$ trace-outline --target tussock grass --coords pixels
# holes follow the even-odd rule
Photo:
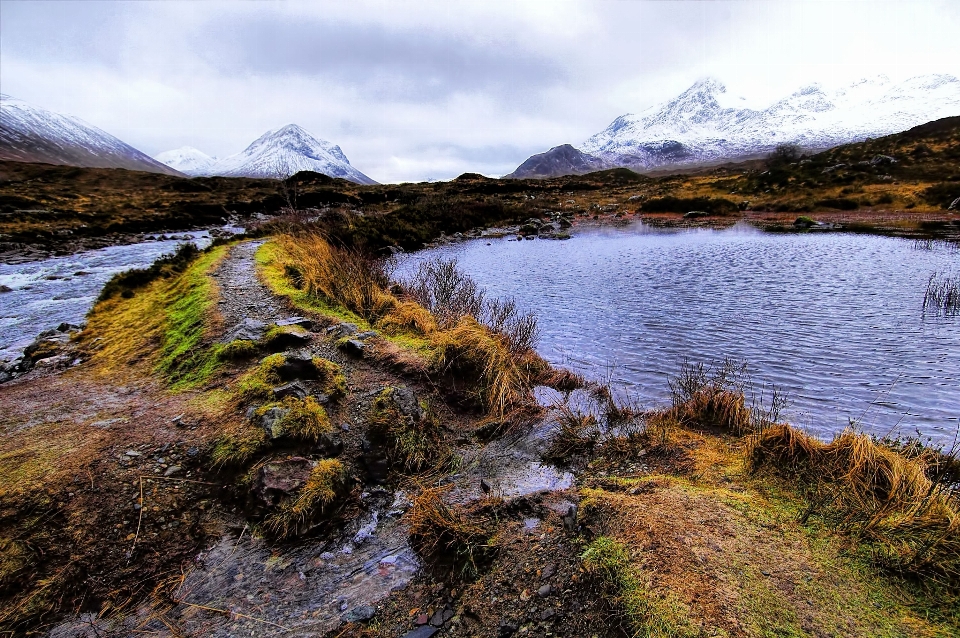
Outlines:
[[[492,535],[487,520],[481,516],[481,522],[476,521],[462,508],[449,506],[443,502],[442,495],[446,487],[424,489],[415,500],[407,516],[410,528],[411,546],[422,556],[433,563],[451,567],[462,574],[471,575],[478,573],[482,565],[494,556],[495,549],[490,540]]]
[[[626,546],[613,538],[601,535],[588,545],[582,556],[583,565],[586,572],[595,578],[602,590],[611,596],[610,601],[613,607],[622,610],[624,630],[629,636],[649,638],[685,638],[699,636],[700,632],[691,626],[687,620],[689,610],[672,596],[661,596],[652,591],[640,569],[633,564]]]
[[[472,317],[464,316],[452,329],[435,333],[432,342],[434,349],[431,364],[435,372],[467,381],[469,389],[467,398],[492,413],[505,416],[514,408],[528,402],[531,388],[550,373],[550,365],[531,349],[519,355],[513,351],[508,340],[480,323]]]
[[[868,541],[879,564],[901,571],[940,580],[947,584],[960,582],[960,519],[957,508],[956,486],[944,481],[936,466],[936,455],[926,454],[909,457],[862,434],[847,430],[827,444],[784,424],[769,427],[748,439],[748,467],[752,472],[767,471],[800,486],[806,495],[807,505],[800,518],[803,523],[812,515],[820,515],[838,527]]]
[[[335,459],[325,459],[317,462],[305,484],[298,494],[281,504],[278,510],[268,516],[264,522],[265,527],[272,535],[283,538],[295,535],[302,524],[319,515],[326,513],[344,491],[346,483],[346,471],[342,463]]]
[[[550,439],[544,458],[554,462],[562,462],[572,457],[589,453],[599,442],[601,435],[598,421],[594,415],[583,413],[572,408],[566,404],[558,404],[555,408],[557,415],[557,427]]]
[[[299,271],[300,288],[312,296],[321,298],[332,304],[339,305],[367,320],[379,319],[396,306],[397,300],[385,290],[389,285],[389,276],[383,260],[372,259],[357,251],[337,248],[328,243],[324,237],[315,233],[302,233],[295,235],[280,235],[275,240],[284,257],[285,264]]]

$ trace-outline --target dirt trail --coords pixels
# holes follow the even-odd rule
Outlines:
[[[267,324],[280,320],[289,315],[285,310],[282,304],[257,277],[254,255],[265,240],[259,240],[239,243],[231,249],[228,257],[212,275],[219,287],[220,297],[218,308],[228,329],[251,319]]]

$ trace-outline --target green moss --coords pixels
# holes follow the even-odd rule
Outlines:
[[[255,369],[247,373],[240,379],[236,392],[237,399],[244,404],[272,399],[272,388],[281,382],[278,371],[286,361],[285,355],[278,353],[264,358]]]
[[[233,361],[247,359],[253,357],[257,352],[257,344],[250,340],[235,340],[222,346],[218,351],[218,358],[222,361]]]
[[[628,550],[623,544],[609,537],[602,536],[595,539],[587,548],[582,556],[584,568],[597,577],[614,592],[627,620],[629,634],[637,637],[662,638],[697,637],[700,633],[686,621],[690,610],[672,595],[661,596],[652,591],[639,569],[632,564]]]
[[[204,253],[185,269],[170,288],[165,291],[163,324],[161,328],[159,356],[156,368],[177,389],[184,389],[204,384],[222,365],[220,353],[224,346],[205,344],[208,328],[207,319],[211,310],[216,305],[216,296],[212,279],[209,274],[226,252],[226,246],[220,246]]]

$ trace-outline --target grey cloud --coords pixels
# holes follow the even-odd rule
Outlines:
[[[548,58],[526,48],[519,41],[503,46],[463,39],[428,29],[395,30],[379,24],[362,24],[314,19],[293,21],[281,16],[236,16],[216,23],[196,34],[191,43],[207,63],[222,73],[240,74],[303,75],[347,83],[365,95],[375,99],[389,98],[405,101],[438,101],[455,92],[488,92],[509,100],[519,99],[543,87],[564,83],[567,74],[560,60]]]

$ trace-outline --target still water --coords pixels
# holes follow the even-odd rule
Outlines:
[[[0,362],[13,360],[21,354],[24,347],[33,341],[41,331],[57,327],[62,322],[81,324],[106,282],[116,273],[134,268],[147,267],[162,255],[175,252],[184,239],[150,241],[136,244],[116,246],[23,264],[0,264],[0,285],[6,286],[13,291],[0,293]],[[176,235],[185,237],[202,248],[211,242],[208,232],[198,231]]]
[[[513,296],[524,309],[538,313],[542,334],[539,350],[549,361],[569,367],[597,380],[612,377],[650,407],[669,402],[668,379],[686,359],[710,364],[730,358],[746,362],[755,389],[776,384],[789,399],[784,418],[826,439],[855,420],[869,433],[922,436],[949,447],[956,435],[960,413],[960,318],[924,315],[921,300],[932,272],[958,273],[960,256],[954,246],[919,247],[911,240],[844,234],[765,234],[747,227],[724,230],[661,231],[638,225],[620,229],[581,230],[569,241],[480,239],[404,256],[397,271],[401,278],[423,260],[437,256],[452,257],[493,296]]]

